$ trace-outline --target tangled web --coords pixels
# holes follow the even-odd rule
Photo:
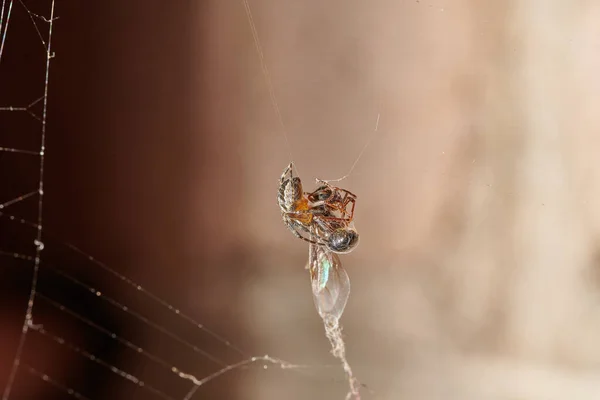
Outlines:
[[[107,386],[129,398],[188,400],[201,397],[204,385],[235,370],[253,368],[286,370],[310,380],[324,380],[320,370],[325,367],[298,365],[268,355],[253,356],[162,298],[71,244],[62,243],[43,228],[45,146],[47,125],[48,95],[51,88],[51,67],[54,59],[52,31],[59,26],[55,1],[30,3],[25,0],[2,0],[0,20],[0,174],[2,185],[0,201],[0,255],[3,277],[3,302],[19,312],[0,316],[0,335],[2,339],[0,350],[0,390],[3,400],[22,398],[56,398],[97,399],[109,397]],[[52,262],[51,252],[60,247],[95,273],[82,277],[80,270]],[[345,360],[341,329],[337,320],[326,322],[326,331],[336,357]],[[166,351],[145,346],[138,333],[152,330],[177,351]],[[25,64],[31,66],[31,75],[27,69],[27,83],[20,82],[11,75]],[[129,332],[122,329],[113,321],[120,318],[135,322],[138,332]],[[20,318],[20,333],[9,331],[15,327],[3,321]],[[358,393],[357,381],[351,376],[351,393]],[[170,323],[160,322],[159,313],[170,318]],[[128,355],[125,359],[118,355],[124,352]],[[114,286],[125,288],[118,292]],[[31,44],[22,45],[32,38]],[[202,345],[196,344],[201,336]]]

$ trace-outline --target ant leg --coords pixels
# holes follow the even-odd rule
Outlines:
[[[293,227],[289,226],[288,227],[293,234],[298,238],[303,240],[311,244],[320,245],[325,245],[322,243],[320,243],[316,241],[303,236],[298,232],[297,227]]]
[[[346,211],[348,207],[349,204],[351,204],[350,213],[349,211],[349,216],[346,217],[348,221],[349,222],[353,220],[354,211],[355,207],[355,200],[354,198],[350,198],[346,200],[345,200],[343,204],[343,211],[344,215],[346,215]]]

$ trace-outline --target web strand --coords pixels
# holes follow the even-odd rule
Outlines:
[[[252,34],[255,48],[261,64],[261,67],[269,93],[271,103],[282,128],[282,132],[286,142],[291,160],[293,161],[292,149],[279,105],[275,93],[270,73],[266,63],[262,47],[248,0],[242,0],[248,21]],[[317,179],[317,181],[330,182],[339,182],[350,176],[357,164],[372,141],[378,131],[379,122],[380,118],[380,114],[378,114],[375,127],[369,138],[356,158],[347,174],[340,178],[329,180]]]
[[[253,17],[250,6],[247,0],[242,0],[247,18],[252,34],[255,47],[260,60],[262,70],[268,89],[271,103],[275,111],[282,129],[282,133],[285,139],[291,162],[293,159],[292,149],[287,130],[275,93],[270,73],[266,63],[260,40]]]
[[[4,15],[6,0],[3,0],[2,2],[2,6],[0,9],[0,36],[2,36],[3,29]]]
[[[38,191],[35,191],[24,194],[16,197],[3,203],[0,203],[0,210],[7,208],[10,206],[20,202],[34,196],[39,193],[39,189]]]
[[[201,349],[197,346],[173,333],[163,325],[154,322],[128,306],[108,296],[101,291],[87,284],[65,272],[57,268],[45,263],[45,270],[50,271],[66,280],[70,283],[80,287],[95,296],[103,300],[113,307],[131,316],[151,328],[167,336],[177,342],[218,365],[222,366],[226,365],[223,361],[209,353]],[[54,301],[47,296],[43,296],[47,301],[64,312],[82,321],[91,326],[96,324]],[[0,250],[0,254],[27,261],[34,261],[34,257],[29,256],[17,253],[12,253]],[[214,337],[216,336],[223,343],[227,341],[213,333]],[[228,347],[238,351],[235,347],[228,345]],[[40,293],[36,292],[36,299]]]
[[[41,42],[45,49],[45,50],[49,50],[46,47],[46,43],[44,39],[34,18],[34,17],[42,20],[45,22],[49,22],[48,20],[36,14],[31,12],[25,5],[22,0],[18,0],[20,4],[21,4],[28,14],[28,15]]]
[[[39,155],[39,153],[34,151],[26,150],[11,148],[0,147],[0,152],[18,153],[22,154],[35,155],[35,156]],[[4,202],[3,206],[7,206],[5,204]]]
[[[133,375],[115,366],[96,355],[91,353],[84,349],[47,330],[41,325],[35,325],[29,321],[29,329],[49,338],[56,343],[62,346],[84,358],[92,362],[97,364],[106,370],[120,377],[157,396],[166,400],[175,400],[174,398]]]
[[[197,329],[205,333],[240,355],[247,357],[251,357],[248,353],[231,343],[231,341],[211,330],[190,316],[160,297],[154,294],[142,286],[116,271],[83,251],[74,245],[69,243],[61,243],[65,246],[90,262],[135,290],[141,293],[153,302],[167,310],[177,315]],[[57,274],[101,298],[116,307],[122,309],[124,305],[113,299],[108,297],[103,293],[61,270],[46,265]],[[39,225],[13,215],[0,212],[0,217],[5,217],[12,221],[28,226],[37,230]],[[22,255],[5,251],[0,249],[0,254],[22,258],[24,257],[28,259],[29,256]],[[46,239],[52,237],[51,233],[45,232]],[[132,313],[129,307],[126,312]],[[164,327],[158,327],[158,330],[165,329]],[[139,320],[146,318],[140,316]]]
[[[351,167],[347,174],[340,178],[331,180],[315,179],[319,182],[324,182],[328,183],[333,182],[339,182],[349,177],[352,173],[357,164],[369,146],[378,131],[379,124],[380,118],[380,114],[378,114],[376,122],[375,127],[369,138],[365,144],[357,157]]]
[[[64,244],[70,249],[83,256],[105,271],[116,277],[136,290],[141,292],[146,296],[164,308],[178,315],[186,321],[197,328],[211,336],[215,339],[243,356],[248,356],[248,354],[232,344],[230,341],[209,329],[179,309],[173,306],[163,299],[147,290],[142,286],[134,282],[128,278],[112,269],[105,264],[97,260],[70,243]]]
[[[25,369],[28,372],[32,375],[37,377],[41,379],[60,391],[65,393],[73,397],[78,400],[92,400],[71,388],[64,385],[55,380],[50,376],[39,371],[33,367],[27,364],[21,364],[21,368]]]
[[[360,391],[361,384],[355,376],[349,363],[347,360],[345,350],[345,343],[342,336],[342,329],[337,318],[323,318],[326,336],[330,342],[332,349],[332,354],[339,359],[346,374],[348,379],[349,391],[346,396],[346,400],[353,398],[356,400],[361,400]]]
[[[35,246],[35,253],[30,292],[24,322],[22,326],[22,331],[17,348],[11,371],[1,400],[8,400],[20,362],[28,331],[33,322],[33,309],[37,286],[41,255],[43,248],[42,236],[43,206],[43,200],[44,188],[43,184],[44,174],[44,162],[46,126],[47,116],[48,93],[50,62],[52,58],[51,47],[55,5],[55,1],[52,0],[51,4],[50,19],[48,23],[48,40],[46,50],[46,64],[44,84],[43,107],[40,151],[38,191],[37,224],[36,238],[34,242]],[[8,17],[3,35],[2,43],[0,47],[0,60],[8,28]],[[8,16],[14,2],[10,1]],[[21,3],[25,8],[25,4]]]
[[[0,16],[0,62],[1,64],[3,52],[6,39],[10,20],[11,14],[12,12],[13,0],[10,0],[7,11],[7,15],[4,24],[2,23],[4,18],[5,2],[7,0],[3,0],[1,13]]]

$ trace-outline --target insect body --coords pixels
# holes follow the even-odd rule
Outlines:
[[[296,237],[315,245],[324,246],[329,250],[335,253],[347,253],[353,250],[358,243],[359,235],[353,227],[353,220],[356,195],[344,189],[332,186],[324,181],[318,181],[321,185],[313,192],[309,193],[303,192],[300,178],[293,175],[293,165],[291,162],[281,175],[278,194],[278,202],[281,210],[283,221]]]

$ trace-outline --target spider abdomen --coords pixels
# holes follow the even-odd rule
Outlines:
[[[302,200],[307,201],[303,197],[302,186],[300,178],[296,177],[289,178],[291,179],[283,181],[280,187],[278,195],[278,202],[282,212],[287,212],[294,211],[297,206],[302,205],[298,203],[302,201]]]

